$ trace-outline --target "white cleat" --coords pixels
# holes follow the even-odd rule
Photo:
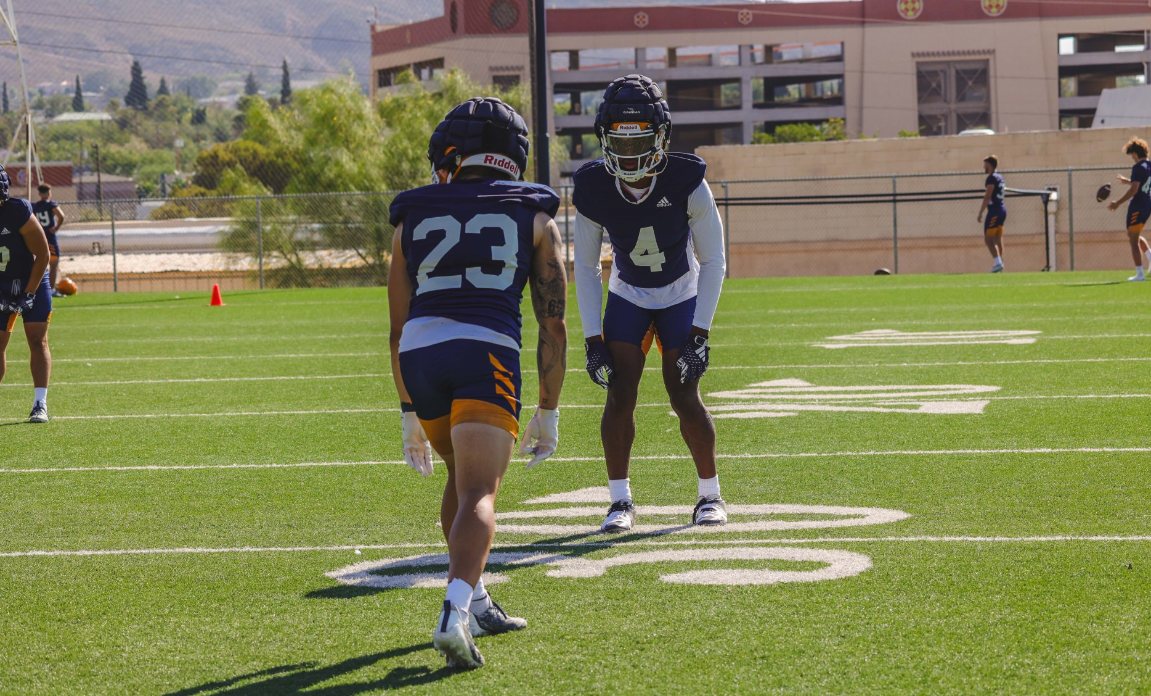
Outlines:
[[[1128,278],[1127,280],[1131,282],[1141,282],[1146,280],[1146,276],[1142,273],[1139,273],[1135,275]]]
[[[30,414],[28,423],[47,423],[49,420],[49,416],[44,403],[40,402],[36,402]]]
[[[626,500],[621,500],[613,503],[609,509],[607,517],[601,526],[601,531],[607,533],[620,533],[629,531],[633,528],[636,511],[634,504],[630,501]]]
[[[474,669],[484,665],[484,659],[473,641],[470,625],[470,615],[467,609],[455,606],[445,600],[441,616],[433,635],[433,645],[440,654],[446,657],[447,667],[458,669]]]
[[[701,526],[719,526],[726,525],[728,521],[725,502],[719,495],[710,495],[698,498],[693,514],[693,524]]]

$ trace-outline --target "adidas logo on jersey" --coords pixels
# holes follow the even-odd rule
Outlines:
[[[10,234],[10,230],[6,229],[8,228],[4,228],[2,229],[4,230],[0,231],[0,235],[5,235]]]
[[[656,207],[661,207],[659,208],[667,207],[671,207],[672,204],[667,200],[666,196],[661,198],[661,200],[657,203]]]

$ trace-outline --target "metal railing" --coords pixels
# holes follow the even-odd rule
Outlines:
[[[396,192],[90,201],[60,204],[68,220],[58,236],[62,251],[61,271],[92,291],[199,291],[217,282],[227,289],[385,285],[388,275],[393,228],[388,221],[388,208]],[[900,273],[988,271],[991,263],[976,216],[983,190],[982,172],[721,181],[711,183],[725,226],[731,277],[868,274],[882,267]],[[1124,167],[1002,171],[1010,189],[1032,191],[1032,196],[1008,197],[1004,260],[1009,270],[1126,269],[1130,264],[1123,211],[1113,213],[1095,199],[1095,189],[1127,171]],[[572,186],[568,184],[556,188],[562,200],[557,220],[565,242],[565,260],[571,265],[575,209],[570,205]],[[1116,185],[1113,199],[1123,192]]]

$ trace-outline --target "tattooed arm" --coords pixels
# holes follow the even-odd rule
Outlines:
[[[532,303],[540,329],[537,357],[540,385],[539,407],[545,409],[557,409],[566,371],[567,333],[565,319],[567,292],[567,280],[562,254],[562,243],[557,226],[550,216],[540,212],[535,221],[535,249],[533,255],[530,282]]]

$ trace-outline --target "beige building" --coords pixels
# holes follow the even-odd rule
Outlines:
[[[1147,83],[1150,59],[1151,9],[1142,3],[1026,2],[1019,0],[865,0],[844,2],[548,10],[547,17],[553,118],[549,126],[570,154],[565,172],[599,153],[591,122],[604,86],[616,76],[637,71],[662,83],[674,115],[674,149],[691,151],[700,146],[751,143],[757,132],[772,132],[780,124],[844,119],[849,136],[895,137],[899,132],[944,135],[986,127],[1001,133],[1089,127],[1102,89]],[[426,81],[445,68],[459,66],[479,82],[508,86],[528,81],[526,0],[445,0],[443,16],[405,26],[373,27],[372,94],[391,89],[400,73],[409,68]]]

